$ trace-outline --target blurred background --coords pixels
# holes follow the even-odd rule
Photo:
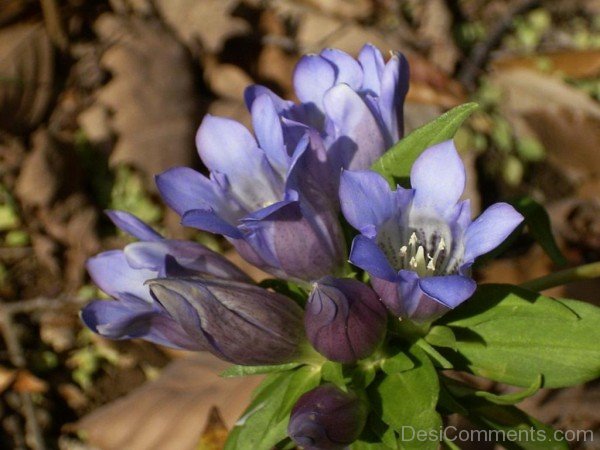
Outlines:
[[[250,119],[243,103],[243,89],[252,82],[267,85],[285,98],[293,98],[291,74],[299,55],[334,46],[355,55],[366,42],[375,44],[385,53],[402,50],[411,63],[411,85],[405,110],[408,131],[469,100],[482,106],[455,137],[469,170],[468,194],[478,210],[493,202],[528,195],[547,207],[559,244],[571,266],[600,259],[600,2],[596,0],[51,0],[0,0],[0,449],[218,449],[257,381],[221,380],[217,375],[224,365],[205,355],[191,357],[140,342],[108,342],[81,328],[77,312],[83,303],[100,295],[85,273],[85,259],[102,250],[121,247],[128,242],[101,213],[105,208],[128,210],[172,237],[191,238],[229,254],[224,241],[183,228],[157,197],[152,175],[178,164],[199,167],[193,136],[205,113],[231,117],[248,124]],[[596,443],[573,443],[574,448],[600,448],[600,385],[596,383],[550,392],[544,390],[521,405],[536,418],[562,429],[593,429]],[[557,268],[530,237],[521,237],[509,253],[478,271],[480,281],[521,283]],[[600,284],[589,282],[555,290],[551,293],[600,303]],[[505,389],[488,383],[485,388]]]

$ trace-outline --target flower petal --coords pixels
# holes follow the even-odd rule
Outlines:
[[[451,211],[458,201],[464,190],[466,180],[465,167],[452,141],[450,140],[430,147],[420,155],[412,166],[410,178],[411,184],[415,191],[413,207],[428,210],[434,210],[444,217]]]
[[[391,143],[394,143],[402,137],[404,133],[403,116],[403,108],[404,100],[408,91],[409,83],[409,69],[407,59],[401,54],[394,54],[386,65],[383,72],[381,83],[381,90],[379,102],[380,109],[383,121],[390,134]]]
[[[215,190],[215,187],[209,179],[195,170],[185,167],[175,167],[164,172],[156,176],[155,181],[158,189],[164,201],[174,210],[180,215],[184,215],[186,211],[202,208],[213,207],[218,208],[222,203]]]
[[[259,96],[266,95],[271,99],[276,109],[279,114],[283,114],[287,110],[293,106],[293,102],[283,99],[266,87],[261,85],[250,85],[245,89],[244,94],[244,99],[248,110],[251,110],[254,102]]]
[[[199,229],[213,233],[223,235],[234,238],[242,238],[242,233],[237,228],[218,216],[216,212],[210,209],[194,209],[186,212],[182,217],[182,225]]]
[[[323,96],[327,90],[334,86],[336,78],[335,68],[328,60],[318,55],[305,55],[299,61],[295,68],[293,76],[293,83],[296,94],[302,103],[312,103],[323,112],[323,104],[322,102]]]
[[[419,286],[428,296],[449,308],[454,308],[469,298],[476,291],[476,282],[470,278],[459,275],[448,275],[446,276],[437,276],[421,278],[419,281]]]
[[[376,172],[370,171],[342,171],[339,194],[343,215],[351,225],[369,238],[375,237],[377,228],[394,215],[395,206],[394,197],[386,180]]]
[[[474,261],[477,257],[486,253],[492,250],[498,246],[510,235],[523,220],[523,216],[514,209],[511,205],[504,203],[497,203],[487,208],[475,221],[473,221],[467,229],[465,235],[465,249],[464,262],[467,263]]]
[[[163,239],[163,237],[151,227],[134,215],[125,211],[112,210],[108,210],[104,212],[119,229],[143,241],[159,241]]]
[[[379,96],[381,91],[381,81],[383,74],[385,63],[381,53],[376,47],[371,44],[366,44],[361,50],[358,57],[358,60],[361,64],[364,76],[363,80],[362,89],[364,91],[370,92],[372,95]]]
[[[343,156],[340,160],[344,161],[344,167],[353,170],[364,170],[370,168],[373,162],[379,158],[387,149],[387,145],[380,128],[370,109],[361,97],[347,85],[341,84],[329,89],[323,99],[325,111],[335,128],[337,140],[331,151]]]
[[[147,280],[156,277],[157,272],[145,269],[135,269],[129,266],[123,251],[116,250],[101,253],[89,259],[86,264],[86,267],[95,284],[103,291],[112,297],[119,298],[122,293],[129,293],[150,302],[151,300],[148,289],[143,285]]]
[[[256,98],[253,103],[251,111],[253,128],[260,146],[264,151],[271,165],[280,173],[285,173],[289,164],[289,157],[285,147],[281,121],[274,104],[269,95],[263,94]]]
[[[344,83],[349,85],[354,90],[360,90],[363,83],[363,75],[361,66],[354,58],[345,52],[337,49],[328,48],[322,51],[320,55],[327,60],[332,63],[336,70],[336,84]]]
[[[371,276],[390,281],[396,279],[396,273],[391,266],[383,252],[372,239],[359,235],[353,241],[350,253],[349,261],[354,265],[368,272]]]

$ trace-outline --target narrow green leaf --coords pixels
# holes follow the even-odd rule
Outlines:
[[[441,419],[436,410],[439,391],[439,384],[437,372],[426,354],[414,344],[410,350],[410,354],[418,362],[413,369],[389,375],[383,378],[369,390],[373,408],[380,416],[382,420],[399,434],[398,445],[400,449],[437,449],[439,442],[435,439],[428,439],[422,440],[414,439],[413,433],[428,433],[433,430],[437,431],[442,424]]]
[[[481,285],[471,299],[444,317],[440,322],[453,330],[457,340],[457,353],[445,349],[444,354],[456,367],[493,380],[527,388],[533,385],[542,374],[545,387],[562,387],[575,385],[597,378],[600,374],[600,309],[590,304],[566,299],[555,300],[515,286],[505,285]]]
[[[293,369],[301,365],[301,363],[288,363],[286,364],[276,365],[256,366],[252,366],[234,365],[230,367],[221,373],[220,376],[225,378],[234,377],[254,375],[281,372]]]
[[[494,394],[487,391],[477,391],[474,395],[481,397],[495,404],[502,405],[513,405],[519,403],[523,400],[536,394],[542,386],[543,378],[540,374],[536,381],[528,388],[521,391],[508,394],[500,395]]]
[[[469,115],[479,106],[475,103],[466,103],[452,109],[433,121],[415,130],[406,136],[392,147],[372,165],[372,169],[385,177],[394,188],[397,181],[403,186],[407,186],[411,168],[414,162],[423,151],[433,145],[453,138],[456,132]]]
[[[429,332],[425,337],[425,340],[430,344],[434,346],[441,347],[445,347],[449,348],[456,349],[456,338],[451,328],[441,325],[437,325],[432,327]]]
[[[434,348],[424,339],[419,339],[416,343],[432,360],[436,364],[443,369],[453,369],[453,364],[449,361],[439,352]]]
[[[265,381],[258,389],[258,393],[254,396],[253,400],[229,434],[224,450],[269,450],[279,442],[285,439],[290,412],[297,399],[304,393],[318,385],[320,378],[320,371],[311,366],[304,366],[292,371],[283,372],[269,375]]]
[[[513,205],[524,217],[525,223],[528,227],[529,231],[533,237],[541,246],[547,254],[557,266],[562,267],[566,266],[567,261],[558,246],[554,238],[549,217],[544,207],[530,197],[523,197],[512,203]]]

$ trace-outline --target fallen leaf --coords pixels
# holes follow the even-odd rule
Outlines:
[[[218,408],[213,407],[210,412],[208,420],[200,440],[197,450],[221,450],[224,448],[228,435],[228,431],[219,412]]]
[[[7,390],[11,386],[15,379],[17,375],[17,369],[10,369],[0,366],[0,394]]]
[[[219,409],[227,426],[231,428],[248,403],[251,391],[260,383],[261,377],[250,377],[228,379],[220,378],[219,374],[230,365],[206,353],[200,353],[176,360],[169,364],[158,379],[147,383],[122,398],[99,408],[89,414],[72,427],[86,433],[88,443],[104,450],[162,450],[166,449],[189,450],[196,449],[211,410],[215,406]]]
[[[491,63],[492,70],[501,71],[518,68],[537,71],[546,74],[550,74],[566,76],[575,79],[592,78],[600,75],[600,50],[595,49],[591,50],[574,50],[544,53],[540,53],[535,55],[514,57],[502,57],[495,60]]]
[[[35,24],[18,24],[0,29],[0,128],[19,132],[32,129],[39,124],[47,110],[53,92],[54,70],[54,57],[53,48],[42,23]]]
[[[216,53],[220,52],[225,41],[231,36],[245,34],[250,31],[249,24],[239,17],[232,16],[232,12],[239,4],[240,0],[155,0],[154,5],[164,20],[175,32],[181,41],[194,50],[199,44],[206,51],[210,53]]]
[[[98,92],[98,101],[112,110],[111,126],[118,138],[110,159],[111,165],[128,164],[142,171],[150,180],[153,175],[173,166],[191,165],[194,152],[193,144],[197,121],[193,74],[186,51],[161,24],[154,21],[103,14],[94,24],[102,42],[109,46],[102,57],[101,62],[113,75],[111,81]]]
[[[204,75],[205,81],[214,93],[223,98],[243,102],[244,96],[244,92],[247,86],[254,84],[249,75],[244,72],[240,67],[232,64],[219,64],[212,62],[206,65]]]
[[[49,387],[47,382],[37,377],[27,370],[23,369],[17,371],[16,377],[12,385],[12,389],[17,392],[24,393],[43,393],[47,391]]]

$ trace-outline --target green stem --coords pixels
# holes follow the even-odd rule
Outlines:
[[[520,286],[527,289],[538,292],[554,287],[577,281],[596,278],[600,277],[600,261],[572,268],[560,271],[535,279],[522,283]]]

